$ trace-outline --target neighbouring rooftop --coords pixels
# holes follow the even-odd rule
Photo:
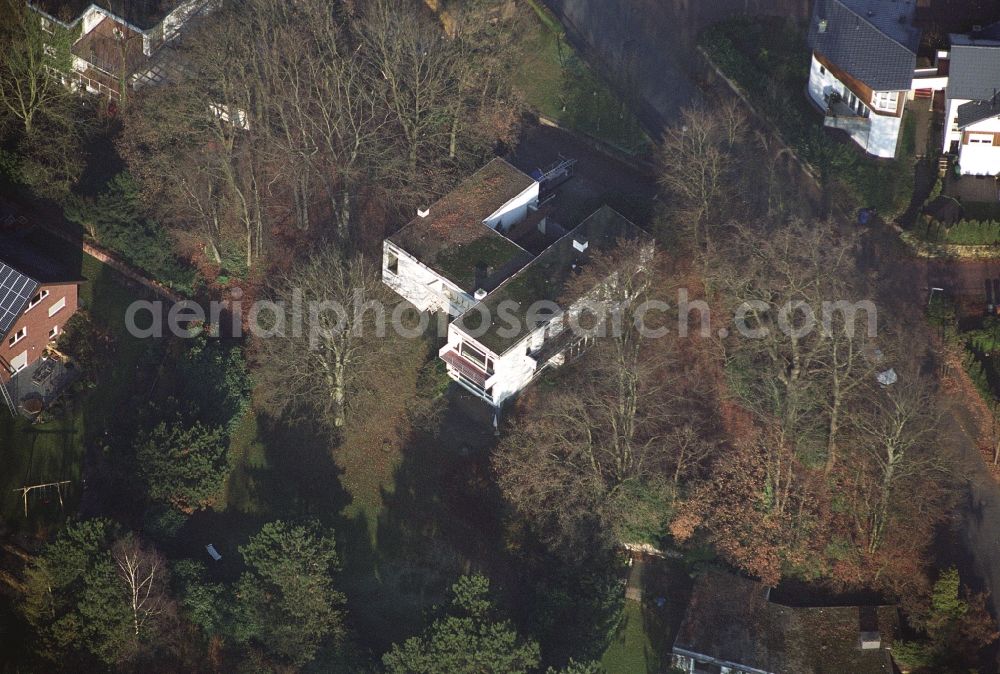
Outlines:
[[[69,284],[82,282],[79,275],[68,270],[65,265],[54,259],[31,240],[34,227],[12,230],[0,229],[0,260],[19,272],[32,278],[41,284],[65,283]]]
[[[484,300],[457,319],[456,325],[473,335],[477,341],[497,355],[501,355],[519,342],[539,326],[528,324],[529,309],[535,302],[544,301],[559,302],[565,307],[570,305],[579,298],[570,295],[569,281],[591,256],[610,251],[621,241],[649,237],[646,233],[612,208],[604,206],[544,251],[535,259],[501,285]],[[490,326],[483,333],[479,322],[480,308],[485,308],[492,319]],[[518,319],[517,330],[512,329],[505,316],[512,316]],[[579,243],[586,243],[585,251],[579,250]]]
[[[30,4],[62,22],[71,23],[81,16],[85,11],[92,4],[104,9],[143,30],[151,29],[160,23],[164,17],[181,4],[182,0],[31,0]]]
[[[112,19],[104,18],[95,27],[72,46],[71,52],[82,59],[108,73],[115,75],[130,74],[145,62],[141,40],[129,40],[123,41],[115,35],[116,25]]]
[[[948,90],[948,96],[952,99],[981,100],[991,100],[996,93],[1000,92],[1000,39],[986,39],[954,34],[950,36],[951,42]]]
[[[769,602],[765,587],[758,582],[720,571],[713,571],[702,576],[696,584],[686,614],[674,643],[674,649],[778,674],[799,674],[803,672],[867,674],[892,674],[895,670],[888,649],[898,633],[898,613],[892,606],[790,607]],[[862,650],[862,635],[870,647]]]
[[[817,0],[808,33],[809,46],[848,73],[876,91],[908,90],[911,86],[916,62],[916,54],[920,41],[920,30],[913,26],[916,0]]]
[[[0,259],[0,338],[5,337],[21,315],[30,300],[38,289],[38,282]]]
[[[960,129],[964,129],[969,126],[994,117],[1000,116],[1000,94],[989,100],[975,100],[958,106],[957,111],[958,113],[957,124]]]
[[[484,221],[507,203],[534,185],[536,181],[501,158],[491,161],[430,207],[426,217],[418,216],[390,238],[390,242],[471,294],[482,284],[484,290],[492,290],[505,278],[525,265],[532,257],[527,251],[486,225]]]

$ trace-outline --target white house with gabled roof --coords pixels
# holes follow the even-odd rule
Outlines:
[[[868,153],[878,157],[891,158],[896,155],[905,104],[913,85],[920,32],[913,24],[916,0],[816,0],[807,38],[812,54],[807,91],[809,98],[825,115],[825,126],[843,130]]]
[[[1000,23],[971,35],[951,35],[943,152],[957,156],[960,173],[964,175],[1000,175]]]
[[[186,25],[193,19],[211,11],[216,3],[212,0],[27,0],[27,4],[37,15],[43,30],[53,36],[68,34],[71,38],[70,54],[72,71],[62,74],[65,83],[73,88],[119,100],[124,86],[135,89],[145,85],[160,83],[168,79],[169,50],[164,48],[177,39]]]

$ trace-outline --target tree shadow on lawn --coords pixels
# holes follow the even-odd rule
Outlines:
[[[366,647],[376,654],[386,651],[390,645],[422,630],[428,610],[446,600],[447,590],[460,575],[475,570],[487,571],[502,558],[502,503],[490,474],[489,453],[496,441],[487,416],[457,393],[447,396],[447,408],[437,433],[414,430],[405,442],[392,489],[382,488],[382,507],[377,518],[374,549],[360,537],[369,531],[363,514],[341,524],[345,540],[345,580],[349,601],[349,612]]]
[[[354,537],[339,515],[351,498],[341,486],[339,469],[333,460],[327,433],[308,422],[289,424],[263,417],[258,420],[256,441],[264,448],[264,460],[261,465],[242,465],[242,485],[245,490],[243,508],[209,509],[193,514],[178,534],[176,554],[206,561],[214,576],[222,580],[235,580],[242,571],[243,565],[238,549],[267,522],[281,519],[288,521],[315,520],[334,531],[342,560],[347,540]],[[204,546],[211,542],[223,557],[222,561],[215,563],[209,559]]]

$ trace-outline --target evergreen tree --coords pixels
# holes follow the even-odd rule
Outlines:
[[[517,674],[537,671],[540,659],[538,643],[520,637],[510,621],[501,619],[489,595],[489,580],[481,575],[463,576],[452,588],[452,599],[448,615],[434,621],[422,635],[408,639],[403,644],[396,644],[382,658],[388,674]]]
[[[305,526],[276,521],[265,525],[246,545],[239,548],[247,568],[237,585],[233,631],[237,641],[257,643],[277,659],[299,666],[312,661],[323,641],[340,642],[344,635],[343,616],[344,594],[334,589],[333,574],[340,568],[334,539],[318,531],[317,526]]]

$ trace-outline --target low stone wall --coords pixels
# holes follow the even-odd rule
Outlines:
[[[85,240],[81,241],[69,235],[61,229],[42,226],[50,233],[73,244],[79,244],[83,252],[97,259],[113,269],[135,285],[150,291],[156,295],[173,303],[179,302],[185,299],[183,296],[148,276],[140,270],[121,259],[111,252]]]

